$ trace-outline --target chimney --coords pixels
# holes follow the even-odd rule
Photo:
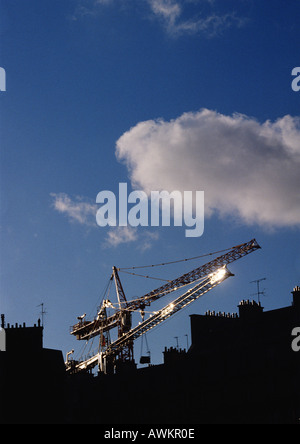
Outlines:
[[[5,315],[3,314],[1,314],[1,328],[4,329],[5,327]]]
[[[254,301],[245,300],[241,301],[238,307],[239,309],[239,313],[240,319],[251,319],[259,317],[263,312],[263,307],[262,307],[260,302],[258,303],[255,301]]]
[[[292,293],[293,295],[293,306],[297,309],[299,309],[300,307],[300,287],[298,286],[296,286],[293,291]]]

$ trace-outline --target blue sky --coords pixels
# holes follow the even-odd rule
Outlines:
[[[189,315],[208,310],[235,312],[240,299],[251,298],[256,289],[249,281],[265,277],[266,296],[261,301],[268,310],[291,304],[292,287],[300,284],[300,177],[298,173],[300,164],[300,93],[292,90],[292,68],[299,66],[299,1],[221,0],[31,0],[1,0],[0,5],[1,46],[0,65],[6,70],[8,91],[0,93],[1,156],[0,161],[1,209],[0,217],[1,250],[0,311],[5,313],[8,322],[36,322],[42,301],[46,309],[45,346],[66,351],[79,346],[69,334],[69,328],[82,313],[94,313],[114,264],[121,267],[170,261],[228,248],[256,237],[263,249],[231,266],[231,271],[237,275],[149,335],[149,342],[155,363],[159,363],[164,346],[176,345],[175,335],[183,347],[186,343],[185,334],[189,334]],[[117,192],[120,181],[147,192],[154,189],[204,190],[206,198],[205,229],[202,237],[189,239],[184,236],[184,227],[140,228],[135,231],[110,230],[96,226],[94,212],[97,194],[104,189]],[[124,288],[129,299],[145,293],[158,283],[124,276]],[[169,279],[198,266],[198,262],[156,270],[156,275]]]

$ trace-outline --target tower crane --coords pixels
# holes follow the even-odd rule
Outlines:
[[[131,301],[127,300],[119,275],[120,268],[114,267],[110,280],[115,282],[116,291],[118,300],[118,308],[113,315],[107,317],[107,308],[113,306],[109,300],[104,300],[97,315],[93,321],[87,321],[85,315],[78,318],[79,322],[72,327],[71,334],[81,341],[87,341],[100,335],[100,343],[98,351],[91,357],[82,361],[66,361],[67,372],[74,373],[90,370],[98,365],[100,370],[106,373],[111,366],[117,363],[133,362],[133,347],[134,341],[147,332],[160,324],[223,282],[233,274],[226,267],[231,263],[261,248],[255,239],[248,242],[231,248],[226,253],[207,263],[153,290],[141,297]],[[144,319],[145,308],[155,301],[176,290],[194,284],[194,286],[158,311],[153,313],[148,319]],[[137,310],[141,312],[143,321],[132,329],[132,312]],[[114,328],[118,328],[118,337],[114,342],[110,341],[109,331]]]

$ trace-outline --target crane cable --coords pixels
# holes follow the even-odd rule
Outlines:
[[[233,247],[232,247],[230,248],[229,248],[210,253],[208,253],[190,258],[187,258],[179,260],[167,262],[156,264],[128,267],[121,267],[116,269],[119,271],[124,272],[127,270],[131,270],[148,268],[152,268],[156,267],[169,265],[179,263],[186,262],[206,257],[211,256],[229,251],[233,249]]]
[[[179,260],[167,262],[156,264],[140,266],[136,266],[123,268],[117,268],[118,271],[130,275],[134,276],[141,277],[148,279],[156,280],[166,282],[172,282],[172,280],[149,276],[150,275],[144,275],[128,271],[128,270],[132,270],[148,268],[152,268],[156,267],[169,265],[179,263],[186,262],[202,258],[215,255],[218,254],[223,253],[232,249],[233,248],[229,248],[227,249],[222,250],[215,252],[209,253],[202,255],[190,258],[187,258]]]
[[[164,278],[152,277],[147,275],[143,275],[127,271],[124,269],[118,269],[118,271],[134,276],[142,277],[145,278],[155,280],[167,282],[171,282],[171,280],[163,279]]]

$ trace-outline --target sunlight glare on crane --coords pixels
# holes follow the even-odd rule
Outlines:
[[[172,303],[170,304],[162,310],[160,316],[161,314],[161,318],[162,317],[169,315],[173,310],[175,306],[174,303]]]
[[[211,275],[211,283],[213,284],[220,281],[226,276],[227,272],[226,268],[224,267],[213,273]]]

